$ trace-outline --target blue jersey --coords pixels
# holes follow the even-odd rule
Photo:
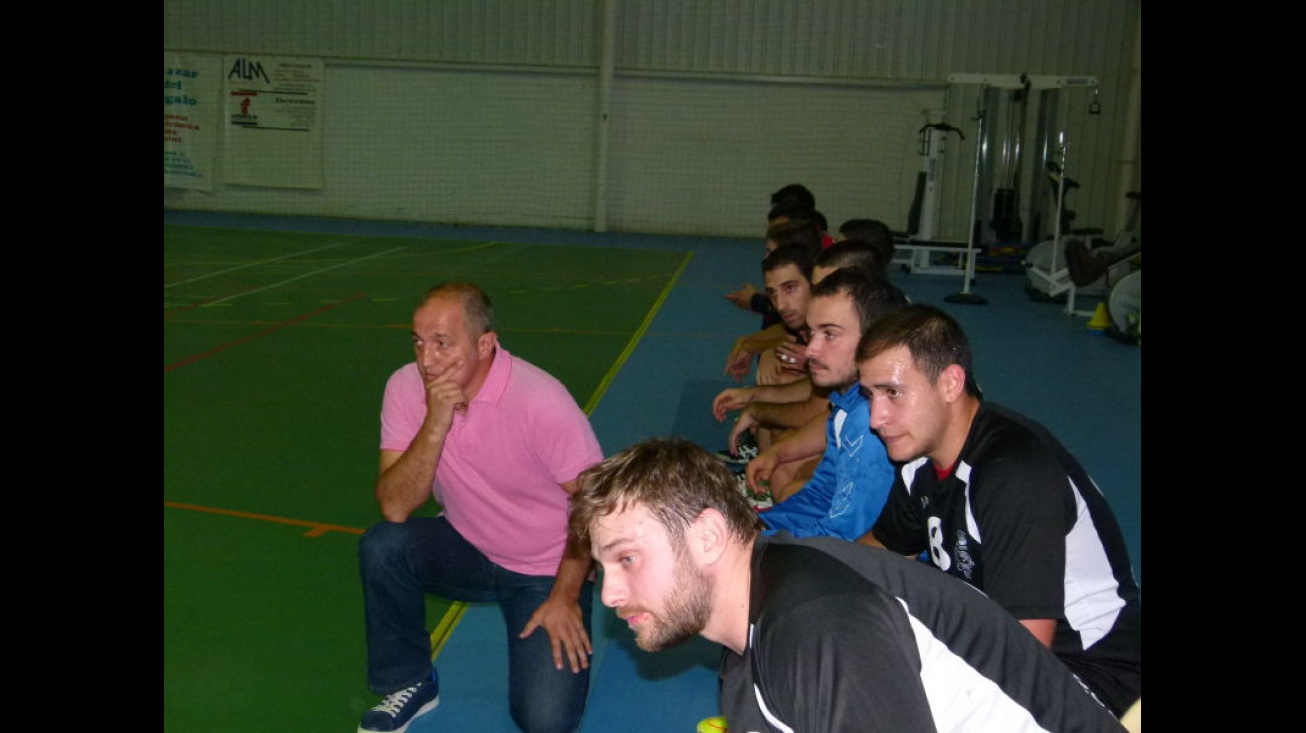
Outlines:
[[[783,528],[796,537],[831,536],[852,541],[865,534],[875,523],[889,495],[894,479],[893,466],[882,443],[869,427],[869,403],[855,383],[842,392],[832,392],[829,397],[832,411],[827,423],[826,447],[819,464],[812,477],[799,492],[759,515],[772,533]]]

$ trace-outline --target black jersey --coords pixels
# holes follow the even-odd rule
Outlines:
[[[1055,657],[1007,612],[970,586],[922,564],[879,549],[828,537],[797,539],[782,533],[758,539],[753,555],[748,644],[743,656],[725,648],[721,664],[721,708],[732,733],[759,731],[875,732],[880,731],[969,731],[1015,733],[1026,731],[1120,731],[1120,724]]]
[[[981,404],[953,472],[940,480],[932,462],[924,457],[901,466],[888,502],[873,530],[875,537],[893,552],[913,556],[927,549],[936,567],[977,587],[1019,619],[1055,619],[1057,623],[1052,649],[1119,715],[1141,695],[1141,601],[1121,531],[1104,497],[1082,466],[1043,426],[1003,407],[986,402]]]

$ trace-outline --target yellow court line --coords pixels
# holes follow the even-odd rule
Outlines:
[[[584,408],[585,415],[590,415],[605,394],[611,382],[624,365],[635,348],[642,339],[657,314],[692,258],[693,252],[687,252],[679,267],[647,314],[645,318],[624,349],[607,373]]]
[[[432,651],[430,659],[434,662],[465,613],[467,608],[467,602],[455,601],[450,606],[448,610],[433,630],[430,637]]]

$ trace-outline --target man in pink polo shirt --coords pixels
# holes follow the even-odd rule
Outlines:
[[[560,381],[498,345],[492,304],[484,292],[469,283],[443,283],[429,290],[412,316],[415,360],[394,372],[386,385],[381,418],[380,469],[374,492],[385,520],[368,529],[359,544],[369,656],[368,684],[372,692],[386,697],[365,715],[357,731],[399,733],[438,704],[438,685],[425,618],[425,593],[468,602],[498,602],[508,628],[510,714],[524,731],[573,731],[580,721],[588,688],[592,586],[587,548],[573,551],[567,540],[568,501],[580,472],[603,459],[589,420]],[[438,517],[414,516],[432,497],[444,510]]]

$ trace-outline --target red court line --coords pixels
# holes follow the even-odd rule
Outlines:
[[[364,530],[355,528],[310,521],[292,519],[241,511],[215,508],[164,500],[164,507],[204,512],[289,525],[308,527],[309,531],[304,534],[309,537],[317,537],[333,531],[350,534],[362,535]]]
[[[346,299],[300,315],[269,327],[245,337],[232,341],[209,350],[183,359],[165,366],[165,373],[187,365],[216,354],[233,347],[244,344],[333,309],[357,301],[367,294],[360,292]]]
[[[309,528],[304,536],[312,538],[319,537],[329,532],[338,532],[357,535],[362,535],[364,530],[355,528],[309,521],[299,520],[241,511],[208,507],[164,500],[164,507],[202,512]],[[431,658],[434,662],[460,621],[466,609],[467,603],[460,601],[450,601],[450,606],[431,632]]]

